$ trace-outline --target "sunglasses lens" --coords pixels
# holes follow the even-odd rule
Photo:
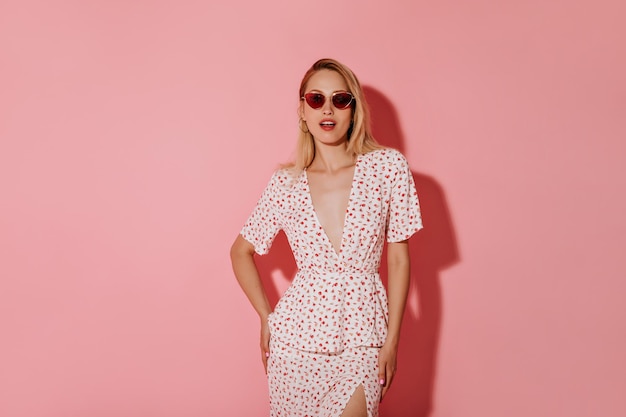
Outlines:
[[[314,109],[318,109],[322,107],[325,102],[325,96],[319,93],[307,93],[309,94],[305,94],[305,99],[307,103],[310,107]]]
[[[352,94],[348,92],[341,92],[335,93],[332,97],[332,104],[338,109],[345,109],[350,106],[353,100]],[[319,109],[323,107],[327,98],[323,94],[319,93],[308,93],[304,95],[304,97],[307,103],[311,108],[315,109]]]
[[[332,102],[335,107],[339,109],[345,109],[351,104],[353,97],[350,93],[346,92],[341,92],[343,93],[337,93],[332,96]]]

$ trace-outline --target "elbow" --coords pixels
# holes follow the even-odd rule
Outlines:
[[[407,273],[410,269],[410,259],[407,257],[396,257],[398,258],[388,259],[388,268],[392,271],[407,271]]]
[[[407,240],[402,242],[389,244],[388,249],[387,259],[388,267],[397,270],[408,270],[410,267],[410,257]]]
[[[230,248],[230,255],[231,261],[235,262],[234,261],[238,255],[239,251],[237,240],[234,241]]]
[[[253,245],[245,239],[239,234],[231,246],[230,250],[230,254],[231,262],[234,264],[243,257],[252,257],[255,251]]]

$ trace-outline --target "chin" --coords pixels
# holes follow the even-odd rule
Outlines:
[[[347,142],[347,138],[348,137],[344,136],[340,138],[321,138],[316,140],[318,143],[330,146],[336,146],[341,145]]]
[[[348,140],[346,131],[343,135],[336,134],[333,132],[321,132],[317,135],[313,135],[317,142],[328,145],[336,145],[344,143]]]

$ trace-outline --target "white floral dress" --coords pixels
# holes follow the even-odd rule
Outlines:
[[[339,252],[335,251],[316,216],[309,189],[306,170],[295,176],[285,169],[276,171],[242,230],[241,235],[253,245],[258,254],[266,254],[279,230],[284,230],[293,252],[298,269],[297,275],[268,318],[271,334],[270,359],[268,364],[271,416],[339,416],[357,386],[364,385],[369,417],[377,416],[379,392],[377,357],[378,349],[386,341],[388,313],[386,293],[378,273],[384,241],[397,242],[405,240],[422,227],[418,198],[410,169],[404,156],[394,149],[381,149],[357,156]]]

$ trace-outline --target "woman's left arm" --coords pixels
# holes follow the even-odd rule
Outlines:
[[[390,387],[396,371],[397,354],[402,320],[406,303],[409,286],[410,272],[410,259],[409,255],[408,240],[394,243],[388,243],[387,250],[388,276],[388,306],[389,310],[388,331],[386,340],[379,353],[379,377],[382,388],[381,401]]]

